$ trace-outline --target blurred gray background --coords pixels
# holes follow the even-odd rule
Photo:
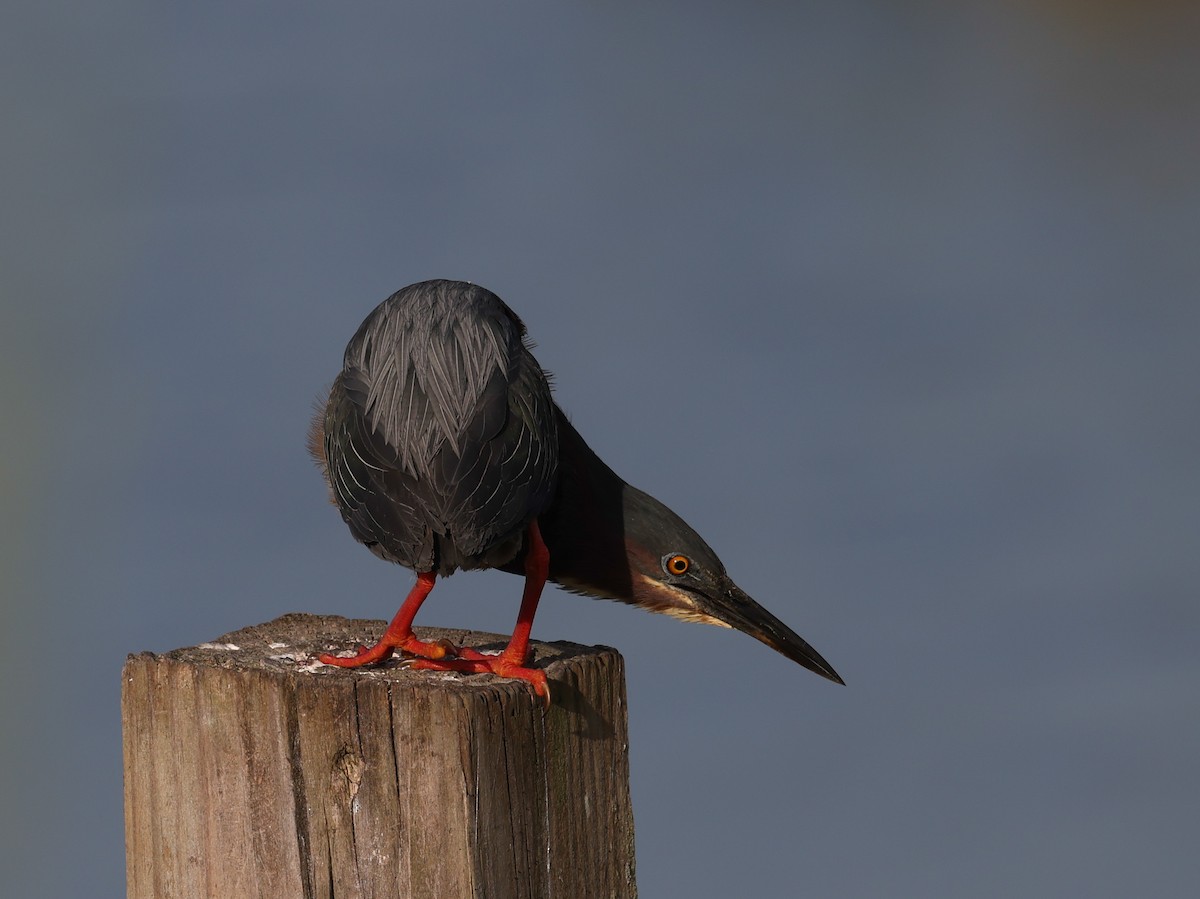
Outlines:
[[[115,3],[8,3],[0,32],[0,95],[3,99],[2,343],[3,839],[4,894],[23,897],[122,896],[124,885],[118,671],[127,652],[190,645],[291,610],[389,618],[412,581],[408,571],[380,563],[349,537],[302,446],[312,403],[336,374],[344,344],[371,308],[399,286],[432,276],[474,280],[500,293],[527,322],[565,410],[614,469],[676,508],[717,549],[740,584],[812,642],[849,682],[839,689],[743,636],[553,591],[543,602],[534,636],[616,645],[627,657],[639,881],[643,897],[769,895],[946,897],[1196,895],[1200,839],[1200,467],[1200,14],[1187,2],[920,2],[616,4]],[[459,575],[441,585],[417,623],[507,631],[517,614],[519,580],[494,573]]]

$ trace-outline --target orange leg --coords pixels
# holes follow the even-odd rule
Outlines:
[[[431,659],[440,659],[457,653],[456,648],[446,640],[433,643],[420,641],[414,635],[411,628],[413,620],[419,609],[433,588],[436,578],[436,572],[423,572],[418,574],[417,581],[387,629],[377,644],[369,649],[360,646],[357,655],[350,657],[339,657],[326,653],[319,655],[319,660],[325,664],[343,667],[356,667],[385,660],[391,657],[396,649]]]
[[[516,624],[506,649],[498,656],[485,655],[469,649],[460,650],[458,659],[450,660],[421,659],[413,663],[413,668],[460,671],[471,673],[490,673],[498,676],[525,680],[531,684],[535,692],[549,704],[550,698],[548,682],[544,671],[527,666],[530,633],[537,606],[548,575],[549,552],[543,541],[535,518],[528,527],[528,545],[524,564],[526,577],[522,600]]]

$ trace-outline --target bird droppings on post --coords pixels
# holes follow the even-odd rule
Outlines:
[[[544,670],[530,661],[529,644],[533,619],[547,579],[573,592],[621,601],[686,620],[741,630],[822,677],[844,683],[828,662],[794,631],[737,587],[714,551],[682,518],[653,497],[629,485],[596,456],[552,398],[548,375],[534,358],[524,323],[498,296],[481,287],[460,281],[436,280],[413,284],[394,293],[367,316],[346,347],[342,367],[312,423],[308,448],[322,470],[332,499],[354,537],[379,557],[415,570],[418,579],[393,619],[374,644],[349,654],[325,652],[319,658],[328,665],[351,668],[382,664],[398,650],[414,657],[412,668],[498,675],[525,681],[548,703],[551,695]],[[525,584],[515,627],[503,652],[489,656],[446,640],[426,641],[413,634],[413,620],[440,575],[490,567],[525,576]]]
[[[289,613],[270,622],[241,629],[214,640],[166,653],[167,657],[187,658],[198,663],[223,667],[239,666],[328,677],[345,677],[344,668],[321,661],[321,657],[333,646],[362,643],[385,624],[377,620],[314,615],[307,613]],[[464,676],[461,672],[422,669],[414,665],[417,659],[403,655],[358,671],[355,676],[378,680],[453,683],[467,687],[494,682],[493,677]],[[495,657],[507,639],[504,635],[434,627],[419,627],[414,630],[425,641],[445,640],[469,647],[481,655]],[[558,676],[557,666],[561,660],[579,653],[608,647],[588,647],[564,641],[531,643],[531,648],[538,664],[552,681]],[[282,646],[290,650],[283,653],[271,651]],[[287,634],[286,642],[279,638]]]

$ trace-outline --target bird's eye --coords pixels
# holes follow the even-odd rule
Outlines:
[[[690,559],[686,556],[681,554],[671,554],[663,558],[663,568],[667,573],[675,576],[679,576],[685,574],[689,570],[691,563]]]

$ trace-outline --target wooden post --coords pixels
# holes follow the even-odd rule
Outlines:
[[[372,642],[387,623],[293,614],[188,649],[130,656],[124,668],[122,696],[128,898],[133,899],[350,899],[635,897],[633,826],[628,781],[627,724],[622,658],[613,648],[535,643],[535,658],[546,670],[555,702],[547,712],[526,685],[486,676],[408,670],[394,661],[382,668],[346,670],[315,663],[316,652]],[[505,637],[420,628],[422,640],[447,638],[460,645],[502,647]]]

